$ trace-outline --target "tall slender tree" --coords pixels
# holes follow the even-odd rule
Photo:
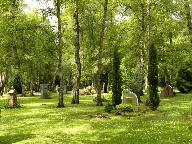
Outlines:
[[[185,0],[185,4],[186,16],[188,25],[189,37],[190,42],[192,43],[192,20],[190,6],[190,1],[189,0]]]
[[[119,51],[116,46],[113,50],[113,58],[112,62],[113,60],[112,76],[112,102],[114,106],[121,104],[122,100],[121,101],[122,89],[122,81],[120,67],[121,62],[120,59]]]
[[[148,99],[148,103],[152,111],[156,110],[159,105],[160,101],[158,94],[158,75],[157,58],[157,51],[155,47],[153,42],[151,42],[149,47],[148,62],[148,93],[149,97]]]
[[[80,1],[76,0],[75,0],[74,4],[75,6],[74,19],[74,26],[75,36],[74,41],[75,53],[74,51],[75,55],[75,59],[76,67],[74,83],[73,89],[73,93],[72,104],[79,104],[79,90],[81,75],[81,69],[80,52],[80,33],[79,16],[79,6],[78,2]]]
[[[105,32],[106,24],[107,12],[108,4],[108,0],[104,0],[103,7],[103,15],[101,29],[100,37],[99,42],[98,60],[97,66],[98,70],[97,75],[97,106],[102,106],[101,92],[102,88],[101,76],[102,72],[102,60],[103,54],[104,40]]]
[[[64,99],[63,86],[64,88],[63,80],[63,76],[62,55],[63,44],[62,37],[61,22],[61,0],[57,0],[56,3],[57,21],[58,20],[57,26],[58,30],[57,32],[58,36],[57,34],[58,38],[58,62],[57,73],[59,77],[60,82],[59,97],[59,101],[57,107],[61,108],[64,107]]]

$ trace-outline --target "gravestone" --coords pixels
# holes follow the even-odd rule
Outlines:
[[[9,94],[8,99],[8,107],[11,108],[15,108],[19,107],[19,104],[17,100],[16,90],[15,89],[11,89],[8,93]]]
[[[48,84],[40,84],[41,90],[41,98],[44,99],[48,98]]]
[[[166,85],[163,89],[160,94],[161,97],[174,97],[175,95],[174,91],[173,93],[173,88],[168,84],[166,84]]]
[[[131,104],[133,106],[133,110],[134,108],[135,110],[138,105],[138,99],[136,94],[127,89],[126,89],[122,91],[122,103],[129,104]]]

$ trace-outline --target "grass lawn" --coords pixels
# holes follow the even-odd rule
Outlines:
[[[192,144],[192,95],[187,95],[179,94],[174,98],[167,98],[161,99],[161,104],[158,111],[152,112],[151,111],[144,113],[131,113],[124,116],[117,116],[111,113],[111,119],[106,118],[91,118],[90,115],[94,115],[99,112],[103,112],[103,107],[96,107],[92,96],[81,96],[81,100],[79,105],[74,105],[70,104],[71,97],[69,95],[65,96],[65,108],[61,109],[55,108],[57,103],[57,97],[52,95],[52,99],[48,99],[44,100],[39,98],[39,96],[18,98],[23,108],[15,109],[1,109],[0,128],[0,144],[10,144],[14,143],[21,144],[61,144],[70,143],[79,144],[83,143],[88,144],[151,144]],[[0,98],[0,106],[4,105],[5,102],[5,98]]]

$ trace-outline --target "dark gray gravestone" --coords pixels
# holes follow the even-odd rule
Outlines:
[[[44,99],[48,98],[48,84],[40,84],[41,92],[41,98]]]

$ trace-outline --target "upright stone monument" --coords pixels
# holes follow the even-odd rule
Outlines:
[[[48,92],[48,84],[40,84],[41,92],[41,98],[44,99],[48,98],[49,97]]]
[[[167,84],[166,85],[163,89],[160,94],[161,97],[174,97],[175,95],[175,94],[171,85]]]
[[[11,108],[18,108],[19,106],[19,104],[17,100],[16,90],[15,89],[11,89],[8,93],[9,94],[8,101],[8,107]]]
[[[122,91],[122,103],[129,104],[131,104],[132,105],[134,110],[136,110],[136,108],[139,104],[138,103],[138,99],[136,94],[127,89],[126,89]]]

